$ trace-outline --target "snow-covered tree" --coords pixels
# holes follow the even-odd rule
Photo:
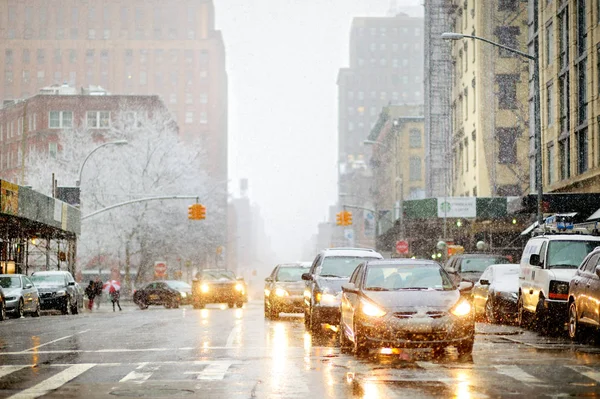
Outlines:
[[[112,116],[111,126],[102,132],[102,136],[94,136],[93,131],[83,128],[60,131],[59,136],[59,150],[55,157],[45,151],[36,151],[28,155],[26,180],[34,189],[50,194],[50,174],[54,172],[59,185],[72,185],[78,177],[80,166],[88,154],[103,142],[126,139],[129,144],[104,146],[88,158],[82,171],[81,192],[82,216],[124,202],[160,196],[195,195],[207,208],[207,220],[193,221],[187,219],[187,207],[196,200],[169,200],[138,202],[99,213],[82,221],[82,231],[78,245],[79,268],[100,255],[115,258],[126,268],[133,264],[138,269],[136,281],[150,277],[155,260],[167,260],[172,266],[189,260],[196,266],[202,265],[225,240],[222,224],[225,210],[216,198],[224,198],[227,182],[211,180],[204,171],[206,159],[199,143],[183,143],[178,136],[176,126],[167,111],[148,111],[143,108],[129,109]]]

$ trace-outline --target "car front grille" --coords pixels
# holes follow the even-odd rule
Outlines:
[[[414,311],[406,311],[404,312],[395,312],[393,313],[394,317],[402,319],[407,319],[412,318],[418,315],[422,317],[423,313],[419,314],[418,312]],[[444,317],[446,314],[446,312],[440,311],[429,311],[425,313],[426,316],[434,319]]]

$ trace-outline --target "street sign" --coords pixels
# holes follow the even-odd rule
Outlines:
[[[396,250],[397,254],[408,254],[409,252],[409,245],[407,241],[402,240],[396,242]]]
[[[164,277],[166,273],[167,269],[167,265],[165,261],[159,261],[155,262],[155,269],[154,269],[156,277]]]

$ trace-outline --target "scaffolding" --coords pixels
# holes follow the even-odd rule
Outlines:
[[[428,197],[444,197],[450,195],[450,183],[452,179],[451,118],[451,106],[452,74],[453,69],[450,45],[441,39],[442,33],[452,31],[451,11],[455,6],[447,0],[424,0],[425,16],[425,108],[426,184]]]

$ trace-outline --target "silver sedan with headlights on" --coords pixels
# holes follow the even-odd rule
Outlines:
[[[437,356],[443,354],[447,346],[455,346],[460,355],[470,354],[473,348],[474,338],[474,315],[470,293],[473,283],[469,282],[461,282],[458,286],[454,285],[446,271],[435,261],[408,259],[366,261],[359,265],[351,276],[350,281],[342,286],[343,293],[341,305],[340,345],[343,352],[353,351],[358,356],[365,355],[372,349],[377,349],[382,353],[393,353],[401,348],[431,348]]]
[[[299,263],[283,264],[277,265],[273,270],[270,276],[265,279],[264,298],[264,314],[266,318],[276,319],[281,312],[288,313],[302,313],[304,310],[304,292],[305,284],[302,278],[302,274],[308,271],[311,264],[310,262],[297,262]]]

